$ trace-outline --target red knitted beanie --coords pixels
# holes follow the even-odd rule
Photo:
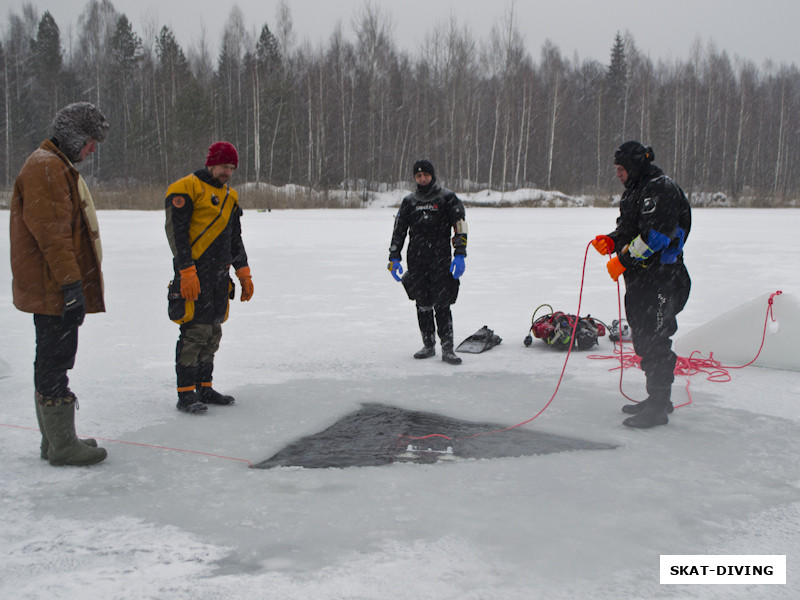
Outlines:
[[[238,167],[238,154],[235,147],[230,143],[226,141],[220,141],[212,144],[209,148],[208,154],[205,163],[206,166],[213,166],[223,164],[232,164],[236,167]]]

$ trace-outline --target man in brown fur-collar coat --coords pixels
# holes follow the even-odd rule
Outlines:
[[[13,281],[13,303],[19,310],[33,314],[36,336],[36,355],[34,363],[35,404],[42,436],[41,456],[54,465],[90,465],[101,461],[107,456],[104,448],[98,448],[95,440],[78,440],[75,433],[74,414],[77,399],[68,386],[67,370],[73,368],[78,344],[78,328],[83,322],[85,314],[105,311],[101,266],[102,254],[96,213],[89,189],[74,165],[90,156],[95,150],[97,144],[105,140],[109,125],[102,113],[89,102],[77,102],[60,109],[53,123],[53,137],[43,142],[25,162],[15,182],[10,214],[10,253]]]

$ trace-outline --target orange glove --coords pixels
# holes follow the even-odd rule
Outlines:
[[[199,279],[196,271],[196,267],[193,265],[184,269],[180,270],[180,286],[181,296],[186,300],[196,301],[199,296],[201,291]]]
[[[607,269],[609,274],[614,281],[617,282],[619,277],[626,269],[621,263],[619,257],[615,257],[608,261],[607,265]]]
[[[613,239],[606,235],[599,235],[591,242],[595,249],[602,255],[610,254],[614,252],[615,245]]]
[[[240,282],[242,290],[240,300],[243,301],[249,301],[252,297],[254,293],[254,287],[253,285],[249,266],[238,268],[235,272]]]

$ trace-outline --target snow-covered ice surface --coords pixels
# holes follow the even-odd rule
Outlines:
[[[361,210],[246,212],[243,227],[255,285],[253,301],[233,304],[217,360],[215,387],[238,398],[234,407],[212,407],[200,418],[175,411],[173,357],[178,328],[166,316],[166,286],[172,272],[161,212],[100,212],[108,313],[87,316],[70,385],[80,398],[78,433],[103,439],[109,459],[91,468],[55,468],[40,460],[32,390],[33,319],[11,305],[7,233],[0,247],[0,408],[0,503],[0,598],[207,599],[500,599],[797,598],[800,567],[800,372],[751,367],[733,372],[727,384],[691,378],[692,405],[675,411],[668,426],[634,432],[621,425],[623,400],[613,361],[589,359],[589,355],[611,355],[612,345],[605,336],[594,353],[573,353],[556,399],[526,428],[616,445],[616,449],[494,459],[342,469],[248,469],[298,438],[318,432],[367,401],[439,413],[454,418],[512,425],[535,415],[551,397],[566,357],[537,341],[528,349],[523,344],[533,310],[543,302],[573,314],[577,309],[586,245],[596,234],[612,230],[617,210],[594,208],[469,208],[470,251],[454,318],[457,343],[486,324],[504,339],[502,344],[453,368],[439,359],[413,360],[420,343],[413,305],[385,268],[394,210],[377,207]],[[800,210],[696,210],[686,260],[694,283],[691,298],[680,318],[680,335],[760,295],[777,290],[800,294]],[[766,586],[660,586],[658,557],[663,554],[787,554],[787,584]],[[592,250],[588,255],[582,311],[609,323],[617,314],[616,287],[606,274],[604,260]],[[642,373],[626,369],[622,388],[635,399],[644,396]],[[685,377],[673,386],[676,403],[686,400]],[[0,212],[0,230],[8,231],[8,212]]]

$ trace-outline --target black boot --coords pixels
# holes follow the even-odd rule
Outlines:
[[[648,398],[638,403],[627,404],[622,407],[622,412],[627,414],[634,415],[639,413],[646,407],[648,402],[650,401],[650,396]],[[674,410],[674,407],[671,401],[667,400],[666,409],[667,414],[671,414]]]
[[[413,355],[415,359],[423,359],[431,357],[435,355],[435,345],[429,345],[426,343],[422,348]]]
[[[646,406],[639,413],[624,420],[623,425],[634,428],[649,428],[661,425],[666,425],[669,421],[665,407],[651,404]]]
[[[458,365],[462,363],[462,359],[454,353],[452,343],[448,345],[442,344],[442,360],[447,363],[453,365]]]
[[[423,359],[431,357],[435,355],[435,334],[436,332],[434,320],[434,311],[433,307],[424,307],[417,305],[417,312],[418,322],[424,345],[423,348],[414,354],[414,359]]]
[[[197,365],[185,365],[180,363],[180,356],[181,340],[179,340],[177,355],[176,366],[178,401],[176,407],[180,411],[190,414],[201,414],[207,411],[207,407],[199,399],[195,390],[198,374]]]
[[[449,304],[446,306],[437,306],[435,310],[436,323],[442,348],[442,360],[452,365],[459,365],[463,360],[454,353],[452,315]]]
[[[645,405],[637,413],[623,421],[623,425],[634,428],[649,428],[661,425],[665,425],[669,422],[668,415],[668,408],[672,407],[670,396],[670,389],[653,391],[646,400],[639,404]]]
[[[197,388],[199,401],[205,404],[212,404],[225,406],[234,404],[235,398],[229,395],[225,395],[218,392],[211,387],[211,382],[204,382]]]
[[[178,410],[190,414],[201,414],[207,411],[207,406],[200,401],[194,389],[189,391],[179,391],[178,394],[179,399],[176,406]]]
[[[206,362],[202,361],[198,363],[197,372],[197,393],[199,401],[205,404],[224,405],[232,405],[236,400],[231,396],[221,394],[212,388],[212,378],[214,366],[213,362]]]

